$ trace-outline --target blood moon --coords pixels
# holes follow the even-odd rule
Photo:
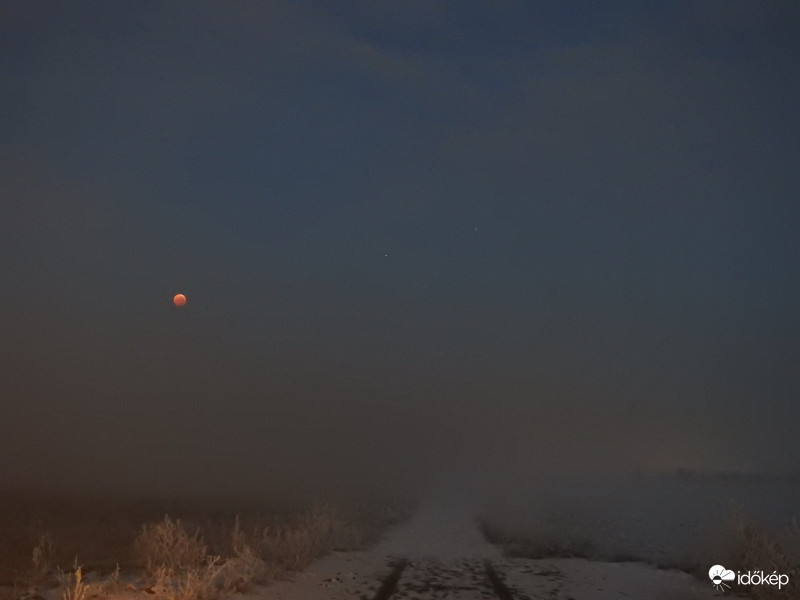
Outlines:
[[[185,295],[181,293],[174,295],[173,302],[176,307],[182,307],[187,303],[187,299]]]

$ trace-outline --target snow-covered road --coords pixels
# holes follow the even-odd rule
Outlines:
[[[492,598],[530,600],[544,599],[581,600],[698,600],[718,597],[710,583],[699,581],[686,573],[660,570],[643,564],[597,562],[580,559],[534,559],[505,558],[497,547],[487,543],[480,533],[473,513],[468,508],[436,502],[422,508],[408,521],[387,535],[383,541],[370,551],[362,552],[335,553],[320,560],[290,581],[274,583],[247,598],[286,600],[366,600],[394,598],[409,600],[439,599],[484,600]]]

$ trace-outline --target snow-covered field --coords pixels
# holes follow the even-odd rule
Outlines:
[[[793,479],[682,476],[678,477],[640,477],[614,480],[532,481],[505,496],[501,487],[482,496],[474,489],[458,492],[447,486],[421,500],[411,518],[388,531],[375,546],[365,551],[335,552],[316,561],[302,571],[284,574],[281,579],[230,596],[244,600],[369,600],[445,598],[472,600],[491,598],[529,600],[545,599],[602,600],[629,598],[645,600],[685,600],[723,597],[747,590],[716,591],[700,569],[698,577],[682,570],[655,566],[687,564],[687,560],[704,568],[723,563],[724,535],[730,517],[747,514],[767,529],[784,527],[797,513],[800,485]],[[479,522],[503,530],[523,542],[539,543],[544,550],[539,557],[507,555],[504,547],[489,543],[481,532]],[[136,600],[151,597],[139,582],[128,589],[100,596],[111,600]],[[40,593],[39,599],[58,600],[63,590],[52,589]],[[577,548],[582,552],[556,556],[546,548]]]
[[[388,534],[378,546],[369,552],[337,553],[324,558],[290,581],[275,583],[247,596],[252,599],[271,598],[278,600],[312,600],[358,598],[377,598],[383,582],[401,559],[408,561],[391,597],[409,599],[454,599],[473,600],[501,597],[487,575],[486,560],[504,582],[512,598],[542,599],[605,600],[628,598],[647,600],[690,600],[716,597],[710,582],[699,581],[687,573],[663,570],[639,563],[596,562],[580,559],[538,559],[504,558],[499,548],[486,542],[478,530],[474,514],[456,505],[426,505],[409,521]]]
[[[800,518],[800,480],[796,478],[729,476],[702,476],[698,474],[681,476],[668,475],[602,479],[531,481],[527,487],[506,496],[494,496],[483,506],[482,515],[490,525],[512,535],[561,546],[569,544],[595,556],[634,558],[657,564],[673,565],[694,562],[713,564],[723,558],[713,553],[722,551],[736,525],[744,518],[766,532],[779,532],[786,529],[794,518]]]

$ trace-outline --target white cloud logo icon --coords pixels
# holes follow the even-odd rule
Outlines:
[[[711,580],[714,587],[719,590],[723,590],[725,588],[731,588],[726,582],[735,580],[735,575],[733,571],[725,569],[722,565],[714,565],[709,570],[709,577]]]

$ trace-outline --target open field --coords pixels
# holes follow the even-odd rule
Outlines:
[[[750,593],[755,598],[800,598],[796,580],[800,571],[800,482],[797,478],[684,472],[670,475],[641,475],[637,477],[565,479],[537,483],[535,499],[523,504],[516,498],[495,499],[487,504],[480,520],[481,530],[488,540],[502,547],[506,556],[513,559],[582,559],[594,562],[647,564],[662,570],[677,570],[691,574],[704,583],[709,583],[709,568],[719,564],[735,572],[778,573],[788,575],[791,585],[780,591],[764,586],[739,586],[737,591]]]

